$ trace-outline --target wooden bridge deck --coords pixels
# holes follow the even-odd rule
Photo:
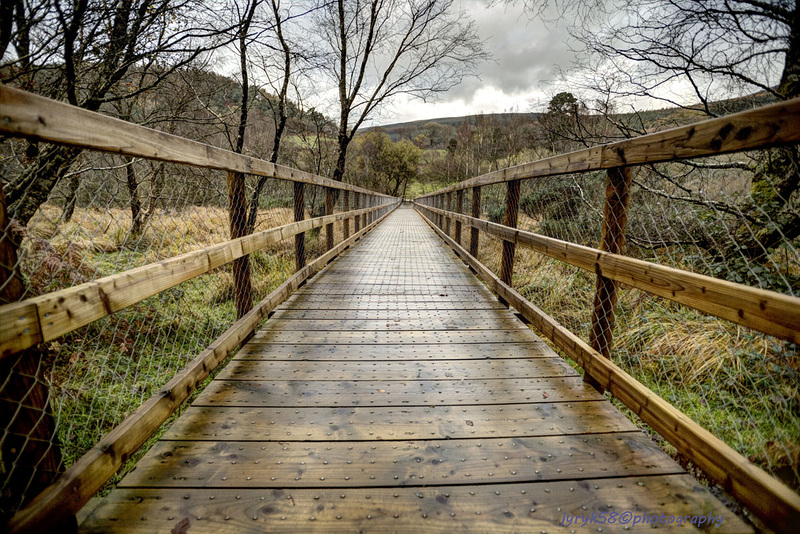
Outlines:
[[[534,532],[557,530],[565,514],[586,514],[609,519],[611,513],[722,516],[719,531],[749,531],[745,525],[654,444],[488,292],[412,209],[403,207],[291,297],[215,379],[109,496],[88,506],[80,529],[85,532],[304,532],[315,531]],[[623,530],[634,525],[617,523],[572,525],[566,530]]]

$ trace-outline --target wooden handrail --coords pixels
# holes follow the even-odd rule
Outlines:
[[[701,311],[794,343],[800,343],[800,298],[660,265],[552,238],[429,206],[415,203],[417,207],[445,217],[449,217],[501,239],[528,247],[540,253],[633,287],[688,306]]]
[[[362,216],[388,206],[384,205],[319,217],[288,224],[204,248],[69,288],[0,307],[0,359],[42,342],[46,342],[114,313],[174,286],[277,242],[336,221]]]
[[[58,143],[75,147],[192,166],[269,177],[277,179],[363,193],[388,198],[393,197],[366,189],[244,155],[124,121],[4,85],[0,85],[0,132],[11,135]]]
[[[399,203],[384,205],[374,209],[388,209],[386,213],[301,269],[241,318],[157,392],[102,439],[29,504],[12,518],[7,526],[9,534],[49,532],[67,518],[76,514],[120,467],[128,460],[209,375],[212,371],[244,341],[273,309],[287,298],[306,280],[322,269],[330,261],[385,219]],[[372,208],[358,211],[372,212]]]
[[[516,180],[609,169],[615,167],[659,163],[784,145],[800,142],[800,97],[750,110],[625,140],[555,156],[478,176],[421,196],[417,200],[477,186],[482,186]]]
[[[650,390],[531,303],[499,278],[433,223],[424,214],[420,214],[430,227],[460,256],[497,295],[509,303],[560,349],[579,364],[588,375],[622,402],[684,455],[702,469],[728,492],[743,502],[766,524],[777,532],[791,532],[800,522],[800,496],[761,469]],[[418,206],[429,210],[428,206]]]

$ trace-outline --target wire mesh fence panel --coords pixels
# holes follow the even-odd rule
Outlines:
[[[46,442],[54,472],[69,466],[232,324],[236,313],[227,296],[226,274],[222,268],[180,284],[107,317],[25,352],[23,356],[3,360],[8,367],[0,392],[6,409],[3,434],[3,515],[8,515],[43,488],[36,468],[30,468],[30,436]],[[219,171],[209,171],[101,154],[83,153],[72,171],[61,178],[25,227],[14,222],[3,237],[19,243],[17,273],[21,276],[24,290],[16,299],[33,297],[88,282],[230,239],[225,178]],[[3,171],[4,183],[14,177],[16,161],[9,157]],[[40,397],[34,399],[23,390],[27,382],[32,394],[38,387]],[[9,217],[16,217],[12,204]]]
[[[651,294],[598,278],[594,273],[517,246],[513,285],[522,295],[600,351],[603,346],[618,365],[725,442],[796,489],[800,486],[800,402],[797,346]],[[617,252],[631,257],[791,295],[797,294],[798,284],[797,199],[758,174],[775,155],[757,153],[635,168],[632,173],[626,224],[606,227],[608,234],[625,232]],[[527,180],[521,185],[518,228],[564,241],[609,250],[603,220],[607,204],[621,201],[615,189],[608,198],[606,171]],[[505,223],[504,183],[482,187],[483,219]],[[481,234],[480,259],[496,273],[500,273],[501,240]],[[603,291],[603,280],[619,287],[615,292]]]
[[[5,519],[51,482],[55,474],[70,466],[234,323],[237,317],[237,299],[242,298],[230,263],[195,277],[19,355],[4,358],[0,399],[3,403],[2,466],[2,514]],[[7,215],[11,222],[0,238],[17,250],[15,265],[4,265],[6,273],[16,272],[19,291],[3,303],[39,296],[228,241],[231,237],[228,180],[224,172],[84,151],[68,173],[61,177],[25,227],[16,221],[13,204]],[[245,213],[255,233],[295,222],[295,183],[269,178],[256,196],[260,177],[244,176],[244,198],[256,209]],[[294,239],[283,239],[246,257],[252,293],[245,295],[248,308],[285,282],[296,270]],[[24,155],[17,142],[3,144],[2,177],[5,184],[12,182],[25,169]],[[303,218],[326,215],[326,188],[305,184]],[[327,251],[324,226],[306,232],[308,262]],[[338,192],[335,213],[344,211],[344,193]],[[334,225],[336,243],[343,239],[343,225]],[[3,279],[4,288],[12,282]]]
[[[624,363],[624,368],[734,448],[794,488],[800,488],[800,358],[796,344],[777,339],[636,290],[621,291],[612,359]],[[686,164],[676,163],[640,168],[634,172],[625,254],[653,262],[794,296],[800,288],[797,232],[798,200],[782,184],[763,176],[765,165],[776,165],[776,151],[704,159]]]

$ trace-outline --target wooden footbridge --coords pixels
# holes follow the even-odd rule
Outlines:
[[[546,531],[558,525],[565,513],[589,510],[646,512],[650,514],[724,516],[723,531],[748,531],[746,526],[663,452],[490,293],[412,208],[406,206],[393,212],[385,222],[297,291],[236,356],[107,498],[101,500],[81,525],[84,532],[227,531],[231,532],[390,531],[461,532]]]
[[[55,338],[186,280],[285,238],[296,238],[298,273],[254,307],[123,423],[16,514],[6,528],[15,533],[77,526],[81,532],[481,532],[618,531],[650,527],[746,532],[753,531],[622,414],[601,391],[614,395],[775,531],[788,531],[800,518],[800,498],[634,380],[602,355],[608,347],[581,341],[512,289],[514,246],[520,244],[598,273],[598,292],[613,292],[621,281],[787,340],[800,341],[800,300],[616,255],[621,236],[609,228],[624,215],[625,202],[608,201],[601,251],[516,230],[515,194],[522,178],[609,168],[609,192],[626,199],[626,166],[797,142],[800,102],[791,102],[597,149],[557,157],[480,177],[409,203],[145,129],[2,87],[4,133],[228,171],[230,184],[242,172],[294,181],[297,223],[237,238],[227,243],[56,293],[4,306],[0,336],[3,358],[24,358],[34,344]],[[232,358],[107,497],[93,498],[96,492],[230,353]],[[336,214],[330,194],[326,216],[303,220],[303,183],[346,194],[345,211]],[[508,182],[506,225],[480,220],[480,186]],[[505,239],[503,268],[499,278],[476,259],[479,230]],[[307,265],[302,252],[304,231],[326,226],[329,250]],[[595,327],[610,338],[614,298],[602,298],[603,318]],[[461,191],[472,189],[473,216],[463,214]],[[585,371],[585,379],[550,347],[558,347]],[[342,221],[343,240],[334,245],[333,224]]]

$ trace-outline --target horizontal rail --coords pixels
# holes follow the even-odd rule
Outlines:
[[[331,260],[380,223],[396,208],[396,204],[380,206],[389,210],[386,214],[301,269],[235,323],[162,388],[102,439],[27,506],[13,517],[7,526],[9,533],[29,533],[48,532],[67,518],[76,514],[117,471],[149,438],[227,356],[254,331],[258,324],[278,305],[291,295],[302,283],[320,270]]]
[[[4,85],[0,85],[0,132],[10,135],[37,139],[81,148],[192,166],[261,176],[390,198],[391,196],[244,155],[124,121]]]
[[[418,208],[449,217],[501,239],[528,247],[540,253],[616,281],[773,336],[796,343],[800,343],[800,298],[731,282],[627,257],[513,228],[469,216],[424,205],[416,204]]]
[[[670,443],[683,455],[700,467],[729,493],[743,502],[768,526],[778,532],[791,532],[800,522],[800,496],[749,461],[729,446],[657,395],[602,355],[503,282],[486,267],[434,224],[424,214],[420,214],[430,227],[461,257],[496,294],[509,303],[560,349],[579,364],[587,374],[617,398]]]
[[[309,219],[281,226],[215,245],[55,292],[0,307],[0,359],[40,343],[52,340],[197,276],[201,275],[269,245],[330,223],[370,213],[388,206],[384,205]]]
[[[555,156],[478,176],[419,197],[419,199],[473,187],[518,180],[572,173],[602,170],[616,167],[657,163],[780,146],[800,142],[800,98],[742,112],[625,140]]]

